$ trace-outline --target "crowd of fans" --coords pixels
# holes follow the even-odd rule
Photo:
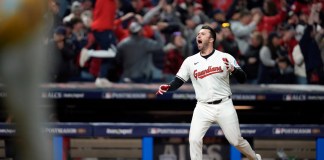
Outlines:
[[[53,68],[50,73],[52,82],[93,81],[99,87],[107,87],[114,83],[136,83],[169,82],[177,72],[185,58],[199,52],[196,46],[196,33],[203,24],[210,24],[217,32],[216,49],[231,54],[247,74],[248,84],[324,84],[324,68],[323,8],[324,2],[316,0],[185,0],[67,0],[63,2],[56,0],[49,0],[49,10],[46,17],[50,24],[49,33],[45,44],[51,48],[48,56],[54,60]],[[62,11],[66,7],[70,9]]]

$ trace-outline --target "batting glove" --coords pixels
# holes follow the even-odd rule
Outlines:
[[[164,84],[162,85],[160,85],[159,89],[156,93],[156,95],[162,95],[166,92],[167,92],[170,87],[170,85]]]
[[[222,59],[226,66],[227,71],[231,72],[230,73],[234,71],[234,66],[230,63],[229,62],[227,58],[224,58]]]

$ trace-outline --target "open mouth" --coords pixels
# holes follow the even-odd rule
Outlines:
[[[202,40],[197,40],[197,43],[200,44],[202,43]]]

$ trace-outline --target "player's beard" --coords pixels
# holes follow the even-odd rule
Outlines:
[[[198,48],[201,52],[203,52],[207,49],[209,44],[208,45],[208,41],[202,41],[202,43],[198,44],[200,43],[197,44]]]

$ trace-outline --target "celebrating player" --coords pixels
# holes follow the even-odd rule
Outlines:
[[[166,92],[170,91],[174,91],[180,87],[190,78],[192,82],[195,91],[197,102],[192,118],[189,136],[190,150],[190,155],[192,160],[202,160],[202,152],[203,138],[206,132],[213,123],[218,123],[228,141],[234,146],[250,160],[261,160],[261,156],[255,153],[248,142],[241,135],[237,114],[231,99],[231,92],[229,82],[229,76],[232,75],[236,78],[238,82],[243,83],[246,79],[246,74],[240,67],[232,56],[229,54],[218,51],[214,49],[213,45],[216,38],[216,33],[210,26],[204,25],[200,30],[196,38],[196,42],[200,51],[199,53],[186,58],[173,81],[168,84],[162,84],[156,94],[162,95]]]

